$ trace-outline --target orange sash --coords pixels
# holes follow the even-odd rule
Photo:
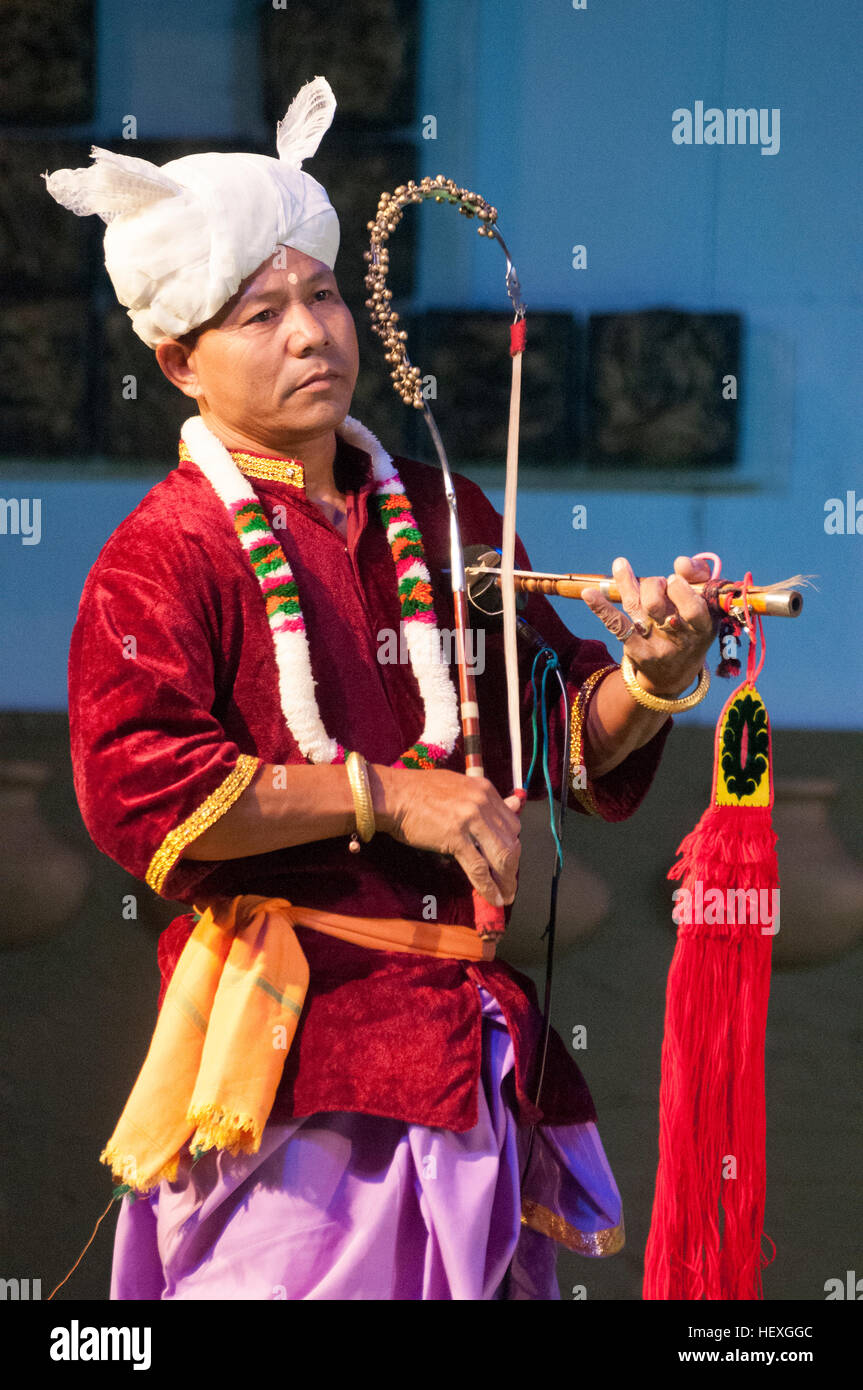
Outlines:
[[[372,949],[478,961],[494,959],[495,941],[483,941],[472,927],[395,918],[368,918],[298,907],[283,898],[250,894],[214,900],[202,913],[182,953],[170,981],[146,1059],[117,1125],[101,1156],[119,1182],[141,1192],[176,1178],[180,1155],[187,1142],[195,1154],[215,1147],[233,1153],[257,1153],[301,1014],[309,979],[308,965],[293,927],[300,924]]]

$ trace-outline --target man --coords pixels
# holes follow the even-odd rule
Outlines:
[[[70,649],[70,725],[76,790],[84,819],[97,845],[165,897],[194,906],[159,941],[163,1007],[147,1062],[103,1158],[143,1196],[123,1202],[116,1237],[112,1298],[460,1299],[557,1298],[554,1238],[587,1254],[613,1253],[624,1240],[619,1197],[595,1127],[595,1109],[579,1070],[553,1033],[539,1111],[535,1105],[540,1024],[532,983],[497,960],[472,929],[471,886],[496,905],[513,903],[520,848],[517,799],[509,796],[501,641],[490,633],[478,689],[486,778],[466,778],[452,674],[417,639],[454,621],[442,570],[448,565],[448,514],[437,469],[389,455],[348,412],[359,365],[354,325],[333,276],[339,230],[325,193],[300,167],[331,122],[335,101],[320,77],[301,91],[279,129],[279,159],[211,154],[156,167],[102,151],[94,168],[52,175],[48,190],[77,212],[99,212],[109,221],[105,259],[121,301],[167,377],[199,407],[183,430],[179,466],[150,492],[107,542],[87,580]],[[631,814],[648,788],[670,726],[663,704],[695,680],[714,630],[708,610],[689,582],[707,575],[683,557],[673,577],[637,581],[625,560],[614,565],[629,620],[594,591],[589,605],[626,644],[643,696],[633,692],[601,643],[573,638],[542,595],[531,596],[524,615],[557,651],[573,703],[571,767],[587,766],[588,787],[572,784],[571,803],[614,820]],[[501,519],[477,487],[456,479],[463,541],[500,545]],[[381,662],[381,634],[406,631],[410,661]],[[564,734],[559,711],[551,713],[550,766],[559,768]],[[540,1121],[528,1173],[523,1172],[530,1123]],[[531,568],[520,541],[515,563]]]

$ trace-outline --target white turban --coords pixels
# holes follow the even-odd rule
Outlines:
[[[283,244],[334,267],[339,245],[339,221],[323,187],[301,169],[302,161],[314,154],[334,115],[336,101],[325,78],[317,77],[300,90],[277,128],[278,159],[249,153],[208,153],[179,158],[160,167],[145,160],[92,147],[93,166],[43,175],[50,195],[78,215],[98,214],[108,225],[104,236],[105,264],[120,303],[127,307],[135,332],[152,348],[164,337],[178,337],[209,320],[236,293],[241,283]]]

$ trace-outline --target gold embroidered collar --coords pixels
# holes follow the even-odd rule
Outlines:
[[[273,458],[237,451],[231,451],[231,457],[237,466],[244,475],[266,480],[279,481],[304,490],[304,466],[301,460]]]
[[[264,480],[281,482],[297,488],[301,491],[305,491],[304,464],[298,459],[274,458],[241,451],[230,451],[231,458],[244,475]],[[181,461],[190,461],[191,457],[185,443],[181,439],[179,452]]]

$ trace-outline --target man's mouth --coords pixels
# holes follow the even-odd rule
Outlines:
[[[324,370],[311,374],[307,377],[294,388],[295,390],[308,389],[315,389],[319,390],[324,389],[333,383],[337,378],[337,374],[329,370]]]

